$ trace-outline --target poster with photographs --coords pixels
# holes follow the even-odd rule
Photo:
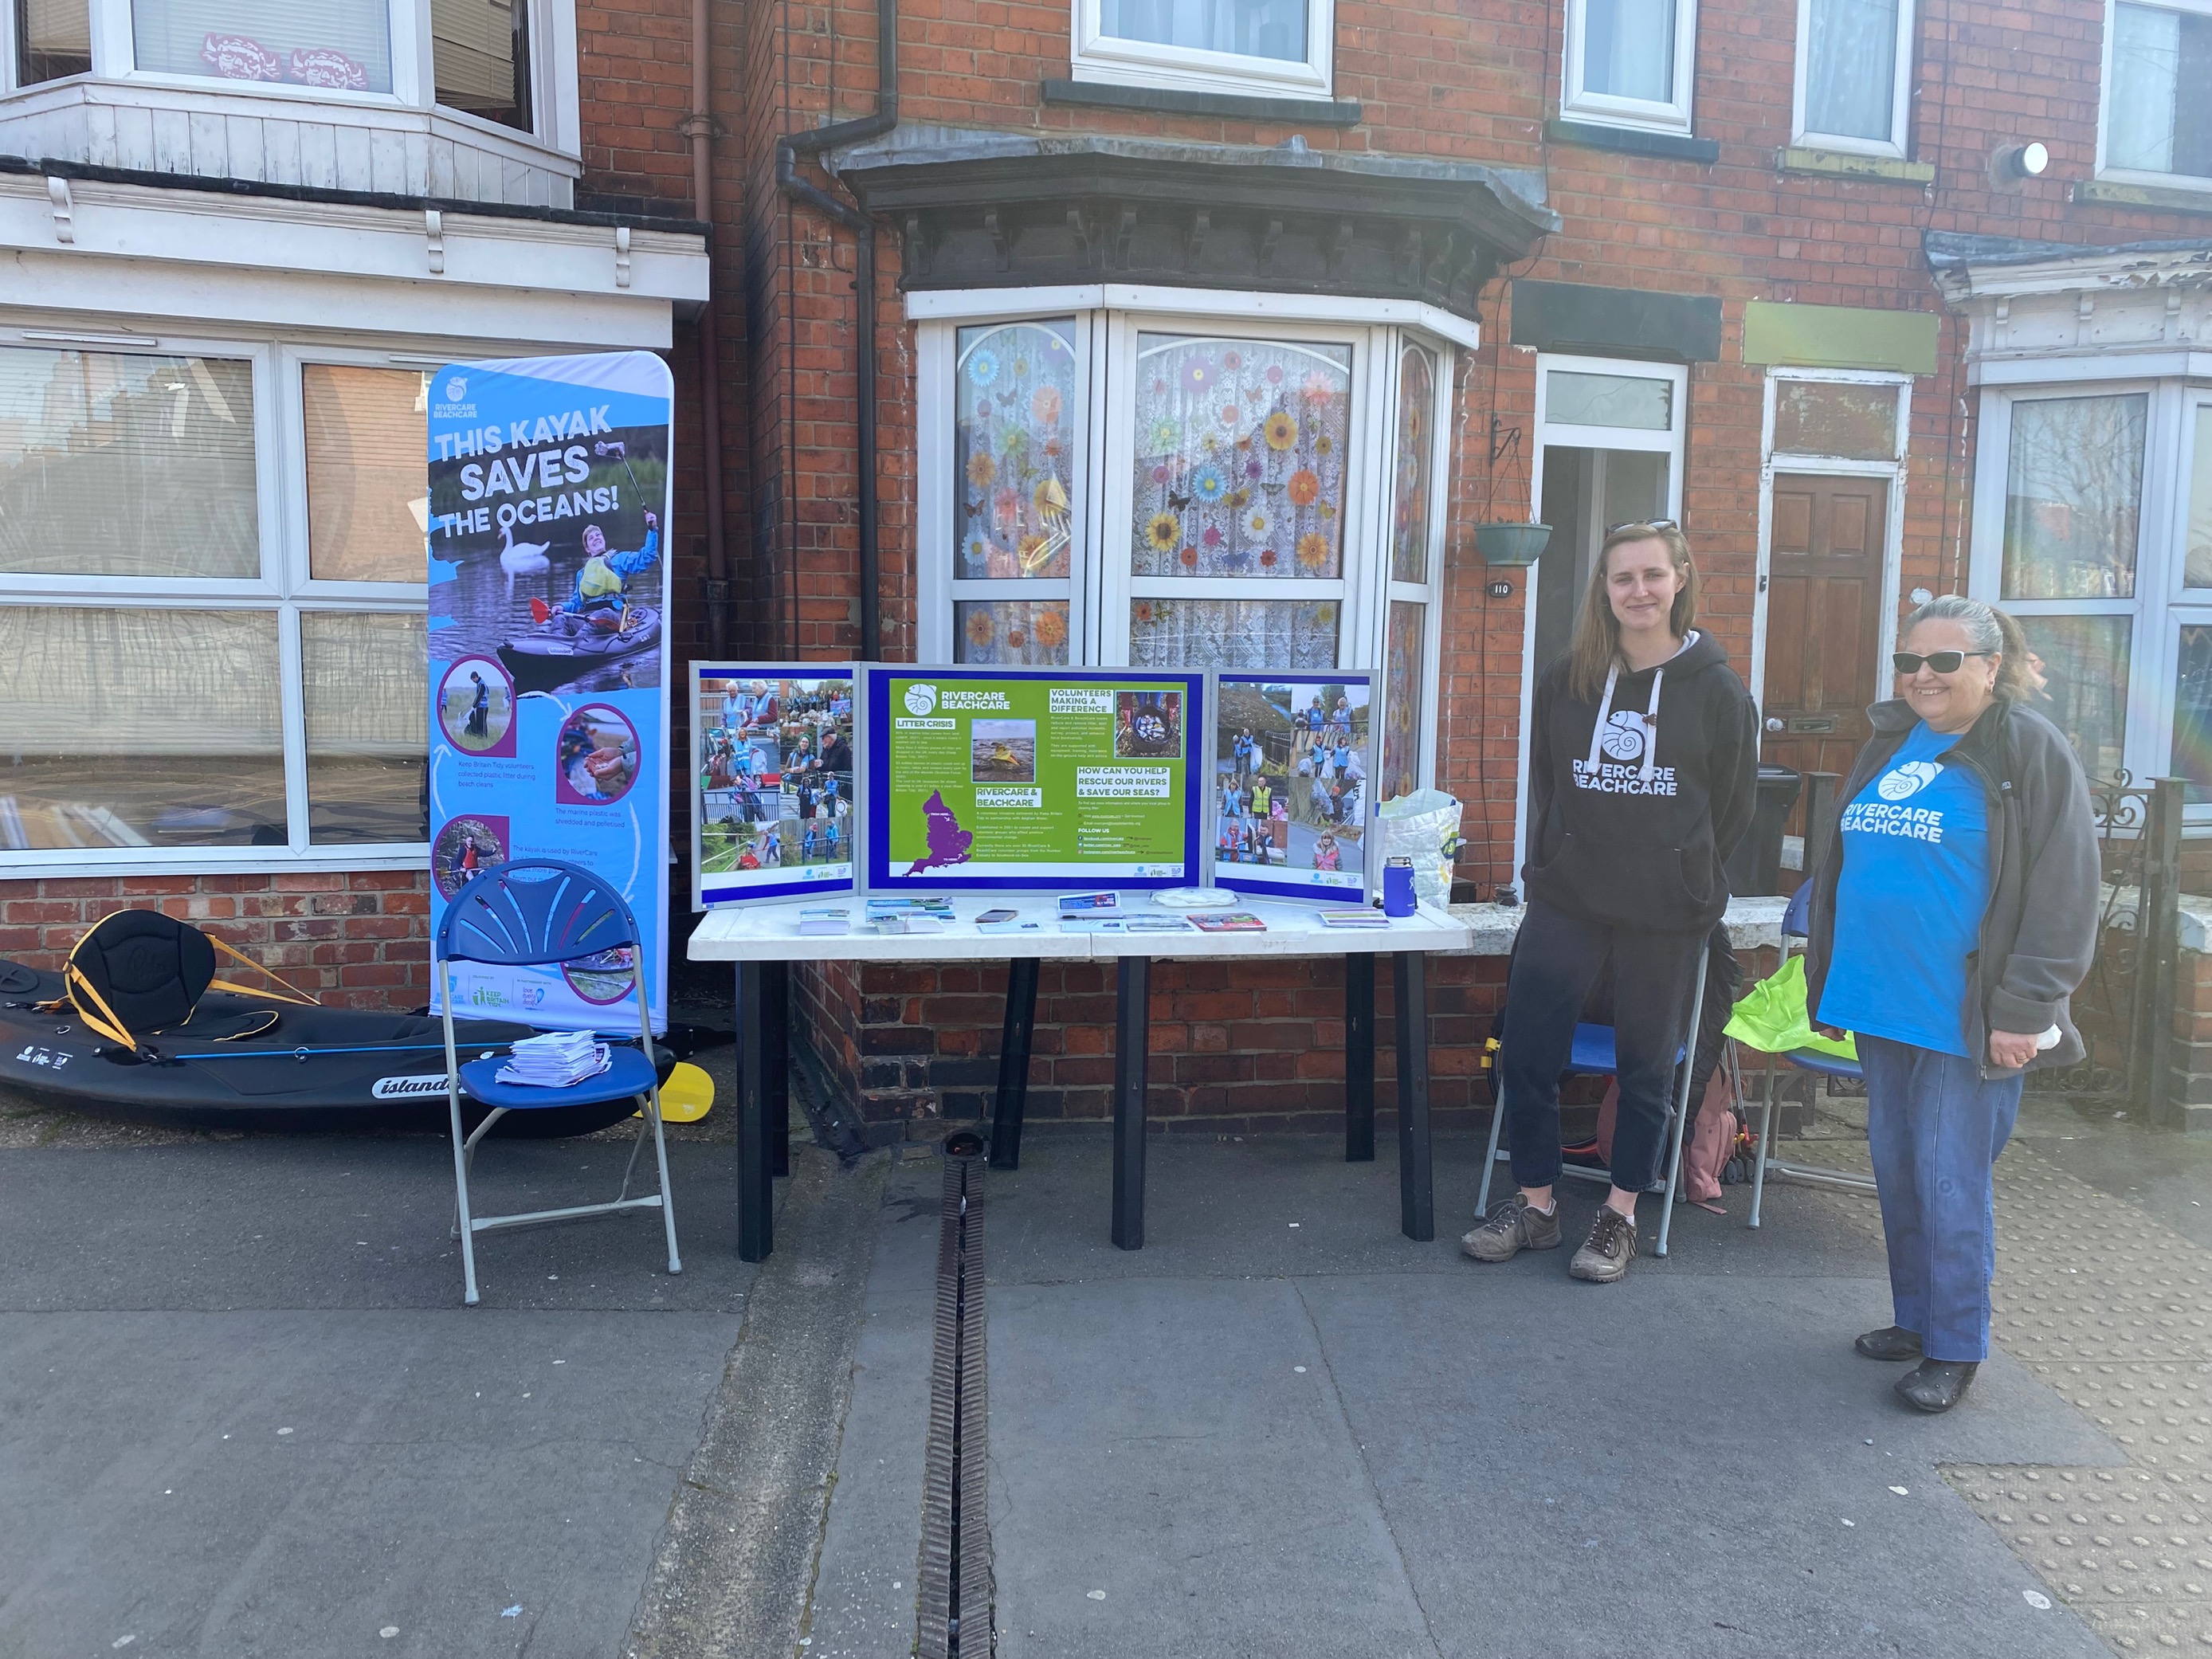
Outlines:
[[[615,883],[635,913],[645,946],[563,967],[455,966],[456,1008],[547,1027],[635,1032],[639,957],[642,956],[653,1027],[665,1027],[665,944],[667,936],[668,702],[662,645],[667,590],[672,386],[665,364],[648,352],[449,364],[433,376],[429,391],[428,641],[432,921],[477,870],[512,860],[559,859]]]
[[[1371,679],[1366,673],[1336,672],[1300,676],[1218,675],[1212,788],[1214,883],[1229,889],[1273,896],[1364,903],[1373,884],[1367,846],[1374,759]]]
[[[745,900],[850,890],[854,885],[854,682],[845,665],[710,664],[694,664],[692,681],[694,909]]]

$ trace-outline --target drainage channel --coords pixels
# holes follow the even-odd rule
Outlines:
[[[988,1518],[987,1405],[984,1288],[984,1144],[978,1135],[962,1130],[945,1142],[929,1435],[926,1464],[918,1643],[921,1659],[988,1659],[994,1650],[992,1557]]]

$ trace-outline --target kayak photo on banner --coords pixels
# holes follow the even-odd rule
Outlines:
[[[851,890],[858,878],[854,842],[855,687],[849,667],[826,677],[819,665],[694,664],[693,712],[695,795],[695,908],[744,899]]]
[[[667,609],[672,381],[657,356],[637,352],[449,364],[432,376],[428,422],[430,768],[434,927],[446,903],[476,869],[503,861],[551,858],[580,866],[616,885],[637,916],[653,1026],[665,1027],[668,695],[662,634]],[[528,969],[456,964],[456,1012],[524,1018],[539,1025],[635,1031],[639,952],[624,950],[590,962]]]
[[[1206,677],[1138,669],[877,668],[869,669],[863,726],[868,888],[992,890],[1109,882],[1130,888],[1192,884],[1202,870],[1200,714]]]
[[[1304,676],[1218,675],[1212,794],[1215,883],[1235,889],[1321,899],[1364,900],[1370,882],[1365,846],[1372,761],[1371,687],[1367,676],[1339,672]]]

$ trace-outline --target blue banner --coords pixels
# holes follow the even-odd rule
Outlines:
[[[672,381],[660,358],[643,352],[450,364],[434,375],[428,395],[431,923],[476,869],[514,859],[555,858],[582,866],[617,885],[635,914],[645,946],[566,965],[528,968],[456,964],[453,983],[456,1011],[551,1027],[635,1032],[641,964],[654,1030],[665,1030],[669,844],[667,617]]]

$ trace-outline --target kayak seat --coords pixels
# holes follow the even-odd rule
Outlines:
[[[105,917],[80,939],[64,969],[64,1000],[91,1030],[135,1053],[146,1047],[137,1034],[173,1030],[191,1021],[205,992],[214,988],[255,1000],[270,997],[287,1003],[317,1006],[314,997],[289,985],[221,940],[158,910],[122,910]],[[264,1007],[212,1014],[193,1028],[192,1036],[210,1041],[232,1041],[267,1032],[280,1021],[277,1010]],[[217,977],[218,955],[228,956],[270,982],[267,987],[246,986]]]

